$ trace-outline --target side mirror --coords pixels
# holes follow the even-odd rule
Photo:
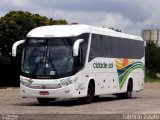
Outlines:
[[[74,43],[73,48],[73,56],[78,56],[79,48],[80,44],[85,40],[83,39],[79,39]]]
[[[25,42],[25,40],[20,40],[16,42],[15,42],[12,47],[12,56],[15,57],[16,55],[18,45],[19,45]]]

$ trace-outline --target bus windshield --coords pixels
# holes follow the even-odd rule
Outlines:
[[[73,45],[75,41],[75,39],[71,38],[51,38],[47,39],[33,38],[28,38],[26,41],[25,47],[23,52],[22,61],[22,66],[21,71],[26,74],[29,74],[35,76],[56,76],[69,73],[73,71],[74,58],[73,57],[72,53]]]

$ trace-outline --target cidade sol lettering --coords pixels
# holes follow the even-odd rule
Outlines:
[[[103,63],[97,62],[93,64],[93,68],[113,68],[113,63],[104,63],[106,62]]]

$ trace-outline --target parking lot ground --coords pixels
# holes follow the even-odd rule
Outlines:
[[[70,119],[75,118],[75,117],[80,119],[79,115],[83,115],[83,117],[85,116],[89,119],[95,115],[95,117],[100,115],[113,114],[119,115],[130,114],[159,114],[160,116],[160,83],[145,83],[145,87],[143,91],[133,93],[133,98],[131,99],[118,99],[114,96],[113,95],[109,95],[101,96],[97,101],[90,104],[83,104],[79,101],[75,99],[67,100],[58,100],[46,106],[40,105],[35,98],[21,98],[19,91],[19,88],[4,88],[0,89],[0,114],[4,115],[9,114],[29,116],[37,116],[37,118],[39,114],[39,120],[41,115],[54,115],[58,117],[66,115],[64,118],[67,118],[68,115],[71,115]]]

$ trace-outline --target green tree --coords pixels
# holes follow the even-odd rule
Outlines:
[[[29,31],[36,27],[48,25],[67,24],[67,21],[65,20],[59,19],[61,20],[55,20],[51,18],[48,18],[44,16],[40,16],[39,14],[33,14],[28,12],[18,11],[11,11],[4,16],[0,18],[0,76],[1,74],[0,87],[1,85],[1,80],[7,80],[13,79],[18,81],[20,68],[21,54],[18,54],[18,56],[16,59],[12,58],[11,53],[11,51],[13,43],[21,39],[24,39]],[[4,79],[3,76],[5,74],[7,73],[10,75],[8,76],[4,76]],[[23,51],[19,50],[18,53],[20,53]],[[5,81],[7,82],[9,81]]]
[[[3,17],[0,18],[0,53],[1,55],[10,56],[11,52],[11,48],[14,42],[21,39],[24,39],[27,33],[32,29],[36,27],[47,25],[68,24],[66,20],[58,20],[48,19],[47,17],[38,15],[39,14],[32,14],[28,12],[18,11],[11,11]]]
[[[146,62],[145,60],[146,64],[146,69],[148,74],[149,73],[152,77],[156,77],[156,73],[160,73],[160,66],[159,68],[160,64],[160,47],[156,46],[156,45],[155,43],[150,41],[151,42],[147,42],[147,45],[145,49],[145,58]]]

